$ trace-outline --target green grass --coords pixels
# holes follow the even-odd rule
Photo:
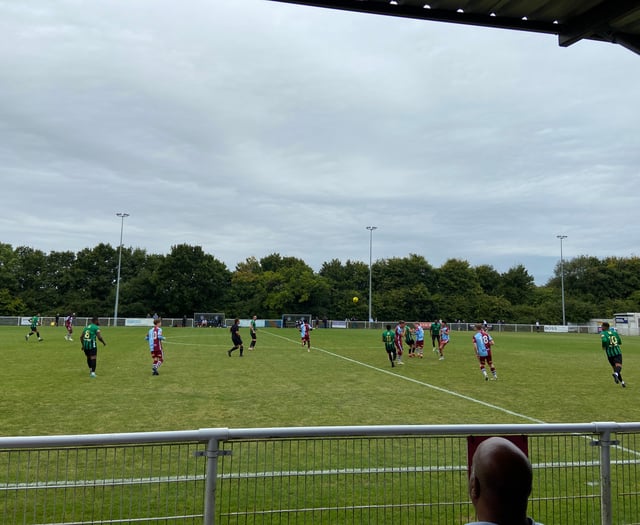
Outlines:
[[[297,330],[260,329],[257,350],[228,358],[229,330],[166,328],[166,361],[158,377],[151,376],[151,362],[143,328],[104,328],[107,347],[99,346],[97,379],[90,379],[80,343],[64,341],[64,328],[42,327],[43,342],[23,340],[28,328],[0,327],[0,347],[3,394],[0,398],[1,434],[11,436],[187,430],[209,427],[243,428],[288,426],[640,421],[640,407],[634,402],[638,379],[640,338],[624,338],[624,374],[628,389],[616,386],[596,335],[495,333],[494,357],[500,380],[484,382],[473,353],[470,332],[454,332],[443,362],[426,347],[424,360],[405,358],[406,365],[391,369],[378,330],[313,330],[311,353],[300,347]],[[219,460],[218,523],[308,523],[317,514],[315,523],[464,523],[474,516],[466,495],[466,437],[396,437],[366,438],[235,441],[223,445],[234,453]],[[77,495],[64,485],[47,489],[46,498],[38,490],[6,492],[3,523],[13,514],[33,523],[107,519],[149,518],[164,513],[176,515],[202,512],[203,481],[165,486],[141,482],[126,488],[96,485]],[[18,484],[42,480],[105,480],[202,474],[204,461],[193,454],[203,446],[150,444],[142,446],[86,448],[3,455],[0,468],[8,482]],[[530,450],[533,463],[576,462],[575,466],[537,470],[532,511],[544,523],[589,523],[599,515],[597,469],[588,463],[597,460],[598,451],[584,436],[531,437]],[[628,501],[626,515],[637,516],[636,442],[626,442],[613,453],[619,462],[612,475],[616,512]],[[253,516],[254,509],[301,509],[292,514]],[[424,473],[413,473],[413,466],[429,469]],[[262,473],[266,476],[246,477],[244,473]],[[315,474],[287,476],[290,471]],[[461,468],[438,470],[441,465]],[[635,440],[635,434],[619,438]]]
[[[494,359],[500,380],[483,382],[471,345],[471,332],[454,332],[444,361],[438,361],[427,342],[424,360],[405,358],[405,366],[391,369],[377,330],[313,330],[311,353],[301,348],[294,329],[260,329],[257,349],[229,358],[225,352],[231,346],[228,330],[166,328],[166,361],[158,378],[151,375],[151,362],[143,328],[103,328],[108,347],[99,346],[97,378],[91,381],[79,343],[64,341],[64,328],[42,327],[43,342],[23,340],[28,327],[1,327],[0,332],[3,395],[0,400],[1,435],[8,436],[182,430],[210,427],[238,428],[288,426],[498,423],[622,421],[640,421],[640,406],[634,402],[640,367],[640,338],[626,337],[623,344],[626,390],[616,386],[596,335],[576,334],[531,334],[495,333]],[[248,348],[248,330],[242,330]]]

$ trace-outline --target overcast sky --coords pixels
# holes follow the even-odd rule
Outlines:
[[[123,245],[167,255],[175,244],[199,245],[233,270],[238,262],[275,253],[302,258],[317,271],[326,260],[369,261],[369,226],[373,224],[373,260],[420,254],[437,268],[451,257],[494,266],[500,273],[522,263],[540,285],[550,278],[561,255],[558,234],[568,235],[562,244],[565,259],[581,255],[626,257],[639,254],[640,112],[640,57],[618,45],[584,41],[567,48],[557,47],[557,37],[319,9],[260,0],[207,1],[125,0],[0,0],[0,164],[1,184],[0,242],[50,251],[79,250],[104,242],[118,247],[121,223],[116,212],[125,212]]]

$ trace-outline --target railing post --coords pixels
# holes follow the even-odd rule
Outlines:
[[[611,431],[607,429],[601,431],[599,441],[594,443],[600,447],[600,470],[601,504],[601,525],[612,525],[612,504],[611,481],[611,453],[610,449],[611,445],[617,444],[617,441],[611,442]]]
[[[227,453],[219,450],[219,439],[213,438],[208,441],[206,452],[200,454],[206,457],[206,474],[205,487],[204,508],[203,525],[215,525],[216,495],[217,487],[218,455],[224,455]]]

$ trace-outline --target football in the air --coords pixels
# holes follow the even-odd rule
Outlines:
[[[357,304],[359,300],[357,296],[354,296],[352,300],[354,304]]]
[[[55,326],[55,322],[53,320],[50,324],[50,326]]]

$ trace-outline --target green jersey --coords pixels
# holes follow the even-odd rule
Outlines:
[[[621,355],[622,351],[621,350],[622,340],[619,334],[614,330],[610,328],[610,329],[601,332],[601,341],[602,347],[606,353],[607,357],[612,357],[617,355]]]
[[[39,317],[37,316],[33,316],[30,320],[31,326],[30,324],[31,330],[35,331],[39,323]]]
[[[82,345],[83,350],[92,350],[97,349],[97,336],[100,330],[99,326],[92,323],[88,325],[83,329],[81,337]]]
[[[250,322],[250,331],[251,333],[255,333],[257,328],[256,327],[256,321],[252,319]]]
[[[394,341],[395,337],[395,334],[393,330],[385,330],[382,334],[382,340],[385,344],[385,347],[386,351],[391,351],[395,350],[395,345]]]
[[[431,323],[430,331],[433,336],[438,336],[440,335],[441,325],[438,321]]]
[[[410,327],[406,325],[404,334],[405,338],[405,342],[410,345],[414,343],[414,339],[412,331]]]

